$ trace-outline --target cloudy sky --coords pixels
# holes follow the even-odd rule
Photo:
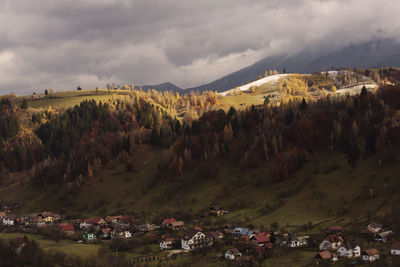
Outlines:
[[[109,82],[143,84],[154,84],[169,81],[184,88],[206,83],[248,65],[268,55],[288,54],[307,49],[327,48],[334,49],[346,44],[360,42],[378,37],[400,38],[400,1],[394,0],[183,0],[0,0],[0,94],[12,92],[23,94],[38,92],[51,87],[58,91],[74,89],[79,84],[86,88],[103,87]]]

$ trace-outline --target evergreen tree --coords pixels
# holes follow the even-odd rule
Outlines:
[[[160,143],[160,138],[158,130],[155,126],[152,130],[152,131],[150,135],[150,143],[154,145],[159,145]]]
[[[360,94],[360,98],[365,98],[363,97],[367,96],[368,93],[366,88],[367,87],[363,86]]]
[[[352,167],[355,167],[356,162],[359,160],[360,156],[360,150],[356,142],[355,141],[351,144],[350,149],[348,156],[348,163],[351,164]]]
[[[303,98],[300,106],[301,110],[306,110],[308,107],[308,105],[305,99],[306,98]]]

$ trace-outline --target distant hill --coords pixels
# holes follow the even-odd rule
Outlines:
[[[244,68],[225,76],[210,83],[186,89],[190,91],[195,90],[203,91],[210,90],[221,92],[228,90],[255,80],[259,76],[264,74],[266,69],[275,69],[281,72],[285,67],[288,72],[307,73],[326,70],[335,67],[373,68],[376,67],[400,67],[400,44],[393,40],[389,39],[380,39],[359,44],[350,45],[335,51],[325,51],[321,52],[309,51],[303,52],[296,55],[290,56],[283,55],[267,57],[257,62],[250,66]]]
[[[142,89],[147,91],[148,90],[154,89],[158,91],[172,91],[176,92],[177,91],[181,91],[182,89],[173,84],[169,82],[165,82],[157,85],[151,85],[135,86],[136,90],[137,89],[143,88]]]

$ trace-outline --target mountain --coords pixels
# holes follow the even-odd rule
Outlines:
[[[153,89],[157,90],[158,91],[171,91],[175,92],[177,91],[181,91],[182,89],[175,85],[169,82],[165,82],[157,85],[151,85],[135,86],[135,88],[139,89],[141,88],[146,91]]]
[[[211,90],[220,92],[228,90],[255,80],[261,75],[264,75],[265,71],[269,69],[274,69],[281,71],[286,68],[288,72],[309,73],[330,69],[332,67],[352,67],[356,68],[393,67],[400,67],[400,44],[394,40],[390,39],[378,39],[358,44],[352,44],[340,49],[333,51],[322,51],[318,52],[312,51],[304,51],[293,56],[282,55],[266,57],[250,66],[244,68],[225,76],[210,83],[185,89],[189,91],[197,90],[202,91]]]

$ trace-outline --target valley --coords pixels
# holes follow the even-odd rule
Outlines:
[[[399,167],[397,134],[398,128],[398,80],[392,78],[396,70],[376,70],[336,71],[310,74],[276,74],[219,94],[214,92],[180,94],[175,92],[97,89],[72,91],[30,96],[3,98],[3,110],[19,125],[13,135],[3,140],[0,202],[7,215],[14,214],[19,218],[18,227],[3,225],[0,238],[12,241],[27,235],[28,240],[37,240],[45,254],[63,253],[73,262],[98,258],[93,262],[122,260],[134,265],[146,261],[151,264],[228,266],[233,263],[219,255],[235,245],[245,256],[236,263],[247,264],[257,261],[274,266],[307,266],[316,262],[319,243],[326,237],[325,230],[339,224],[345,233],[355,236],[362,249],[374,246],[381,252],[382,262],[391,263],[397,258],[390,255],[390,243],[371,243],[362,233],[368,223],[377,222],[394,232],[394,240],[400,228],[396,213],[400,202],[398,177]],[[251,241],[237,240],[225,228],[230,225],[248,228],[277,237],[271,248],[261,252],[254,248]],[[212,246],[188,253],[180,248],[179,241],[191,228],[203,233],[224,233],[222,239],[214,238]],[[99,231],[120,229],[113,223],[97,224],[98,218],[105,218],[134,216],[135,223],[121,225],[134,237],[122,238],[105,237]],[[60,222],[43,222],[44,227],[32,226],[32,219],[43,211],[58,214]],[[291,238],[310,236],[307,245],[289,249],[281,243],[288,240],[287,232]],[[175,218],[184,223],[184,229],[174,230],[160,224],[167,218]],[[177,256],[159,248],[159,243],[173,237]],[[74,235],[59,234],[58,225],[73,225]],[[222,216],[209,216],[209,209],[215,206],[222,207],[226,213]],[[84,228],[73,223],[94,220],[96,225]],[[13,120],[6,120],[2,127],[14,127]],[[88,241],[87,234],[97,234],[96,239]],[[339,259],[338,264],[347,264],[349,260]],[[381,77],[376,81],[373,74],[378,71]],[[375,122],[373,129],[368,122]]]

